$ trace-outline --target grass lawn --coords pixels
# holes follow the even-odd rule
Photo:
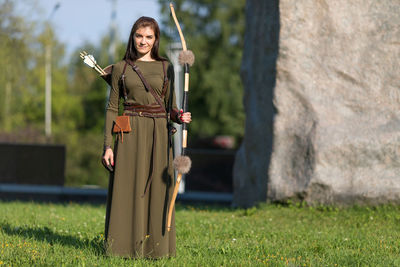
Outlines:
[[[101,206],[73,204],[44,204],[21,202],[0,202],[0,266],[226,266],[400,266],[400,206],[382,206],[373,208],[361,207],[344,208],[283,206],[262,204],[258,208],[246,209],[234,209],[212,206],[206,207],[178,206],[176,215],[177,225],[177,258],[155,260],[131,260],[103,256],[102,252],[105,206]]]

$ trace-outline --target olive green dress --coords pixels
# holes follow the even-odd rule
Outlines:
[[[114,151],[114,173],[110,175],[110,184],[107,204],[106,227],[106,254],[137,258],[143,257],[156,258],[175,255],[175,221],[173,215],[172,222],[172,230],[168,233],[167,224],[168,207],[172,195],[174,183],[172,161],[172,151],[168,145],[167,119],[135,116],[130,116],[131,132],[123,134],[123,139],[118,135],[115,142]],[[104,146],[111,146],[112,140],[112,129],[113,123],[118,113],[119,101],[122,100],[119,86],[119,82],[125,62],[121,61],[114,65],[112,73],[112,86],[106,112],[105,135]],[[128,102],[141,105],[148,105],[156,103],[155,98],[145,88],[137,73],[128,64],[125,74],[125,80],[128,98]],[[135,61],[137,65],[152,88],[161,96],[164,76],[162,61]],[[165,61],[169,80],[167,92],[163,100],[165,105],[168,100],[171,89],[173,94],[173,67]],[[176,109],[174,94],[172,106]]]

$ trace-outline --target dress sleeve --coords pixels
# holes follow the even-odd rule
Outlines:
[[[119,80],[121,73],[120,67],[118,65],[114,65],[112,70],[111,81],[111,86],[109,98],[106,109],[105,121],[104,134],[104,148],[111,147],[112,141],[112,129],[113,123],[118,115],[119,99]]]
[[[169,87],[165,99],[166,103],[165,103],[168,108],[168,103],[170,96],[171,92],[172,94],[172,108],[170,112],[170,119],[174,122],[180,124],[182,124],[182,122],[180,118],[179,117],[180,113],[177,107],[176,103],[176,99],[174,87],[174,70],[173,65],[169,63],[168,65],[167,74],[169,82]]]

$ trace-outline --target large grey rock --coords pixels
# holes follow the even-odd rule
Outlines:
[[[234,203],[245,207],[264,200],[281,201],[293,198],[302,199],[312,203],[367,204],[400,203],[400,27],[400,0],[377,1],[373,0],[337,0],[333,1],[313,0],[296,1],[286,0],[276,1],[248,0],[246,8],[246,45],[243,58],[242,73],[245,89],[246,129],[244,141],[237,155],[234,170]],[[270,101],[273,101],[276,112],[274,117]],[[276,36],[278,41],[273,45]]]

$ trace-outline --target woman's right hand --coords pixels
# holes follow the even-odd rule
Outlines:
[[[102,159],[104,166],[110,166],[108,165],[114,166],[114,157],[113,152],[111,148],[107,148],[105,151]]]

